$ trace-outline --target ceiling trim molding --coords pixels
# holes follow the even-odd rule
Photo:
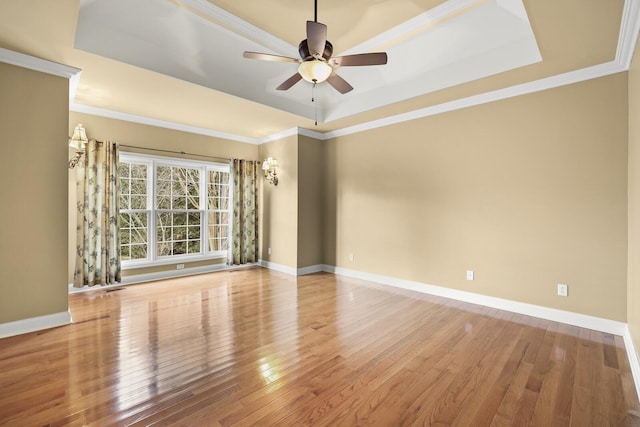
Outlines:
[[[275,52],[288,55],[293,52],[297,52],[297,48],[285,41],[238,17],[206,0],[179,0],[177,3],[184,6],[188,10],[199,15],[204,15],[205,19],[216,21],[236,34],[251,40],[266,48],[271,49]]]
[[[65,78],[70,79],[78,75],[81,71],[80,69],[62,64],[43,59],[29,55],[16,52],[8,49],[0,48],[0,62],[2,62],[37,71]]]
[[[634,0],[625,0],[624,7],[615,59],[618,64],[626,69],[630,67],[638,37],[640,30],[640,1]]]
[[[69,109],[71,111],[131,122],[140,124],[147,125],[196,134],[251,144],[259,144],[258,139],[196,127],[163,120],[134,115],[126,113],[89,106],[81,104],[71,103]]]
[[[313,138],[320,140],[322,140],[327,139],[324,137],[324,133],[311,130],[304,128],[298,127],[298,131],[299,135],[305,136]]]
[[[296,127],[288,129],[266,136],[257,140],[256,144],[262,144],[274,141],[285,138],[291,136],[298,135],[301,128]]]
[[[319,132],[300,127],[292,128],[260,138],[253,138],[175,123],[163,120],[134,115],[75,103],[70,104],[70,111],[83,113],[186,132],[246,143],[259,145],[295,135],[301,135],[320,140],[325,140],[375,129],[474,106],[576,83],[627,71],[629,69],[619,65],[615,60],[602,64],[537,80],[440,104],[376,120],[345,128],[327,132]]]
[[[488,103],[576,83],[626,71],[627,69],[612,61],[606,63],[529,82],[448,102],[408,112],[337,130],[324,133],[323,139],[333,138],[361,132],[443,113]]]
[[[326,140],[443,113],[562,86],[623,72],[629,69],[640,30],[640,0],[625,0],[624,8],[615,60],[605,63],[521,84],[396,115],[345,128],[323,133],[300,127],[289,129],[260,138],[253,138],[196,127],[78,104],[71,103],[69,110],[73,111],[159,127],[252,144],[261,144],[298,134],[321,140]],[[227,19],[226,14],[233,18],[227,23],[243,34],[250,33],[255,28],[257,35],[273,38],[291,47],[285,42],[253,26],[221,9],[221,18],[212,11],[219,8],[204,0],[181,0],[182,3],[197,10],[208,9],[214,19]],[[59,75],[55,72],[44,70],[5,59],[7,52],[11,54],[8,58],[18,58],[26,64],[51,64],[69,70],[75,70],[78,78],[81,70],[48,61],[13,52],[6,49],[0,49],[0,61]],[[460,0],[459,5],[469,6],[478,2],[471,0]],[[401,29],[397,27],[384,33],[388,34],[394,31],[396,37],[401,34]],[[381,42],[391,39],[388,35],[384,38],[374,38]],[[444,16],[456,9],[439,12]],[[355,48],[367,47],[369,42],[365,42]]]
[[[313,138],[319,140],[325,140],[324,133],[315,131],[300,127],[295,127],[258,139],[257,142],[258,144],[262,144],[282,139],[291,136],[305,136]]]
[[[432,9],[422,13],[394,27],[339,54],[340,55],[346,55],[386,48],[389,45],[394,44],[398,41],[411,36],[438,22],[458,13],[462,11],[486,2],[489,0],[450,0],[439,5]]]
[[[74,98],[77,91],[81,73],[81,69],[47,60],[29,55],[17,52],[4,48],[0,48],[0,62],[6,63],[28,69],[41,72],[60,77],[69,79],[69,99],[71,103]]]

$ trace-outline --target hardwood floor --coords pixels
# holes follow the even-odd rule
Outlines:
[[[297,278],[260,268],[250,268],[132,286],[113,292],[98,290],[69,296],[74,325],[0,340],[0,425],[30,426],[89,425],[274,425],[283,426],[306,425],[450,425],[473,426],[531,425],[615,426],[640,425],[640,409],[621,337],[520,315],[322,273]]]

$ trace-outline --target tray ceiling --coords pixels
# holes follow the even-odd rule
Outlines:
[[[388,66],[342,68],[337,72],[354,86],[354,92],[341,96],[329,86],[319,91],[319,124],[314,126],[315,105],[311,103],[311,86],[302,81],[285,93],[273,89],[296,71],[296,63],[267,63],[241,58],[245,49],[296,57],[298,42],[305,37],[305,20],[313,20],[313,1],[291,0],[58,0],[54,1],[22,0],[0,3],[0,47],[82,69],[72,103],[72,110],[241,140],[256,141],[293,128],[307,128],[330,135],[348,129],[364,129],[371,123],[388,122],[396,117],[418,117],[426,111],[437,113],[469,105],[468,100],[486,102],[500,98],[506,92],[520,94],[625,70],[636,41],[639,9],[637,0],[547,2],[536,0],[319,0],[318,20],[328,25],[328,38],[334,45],[335,55],[385,50],[390,54]]]
[[[355,88],[343,96],[327,84],[319,84],[316,90],[317,105],[312,102],[312,84],[302,81],[286,92],[274,90],[278,85],[296,72],[297,64],[249,60],[242,57],[242,51],[259,51],[298,58],[297,43],[304,38],[305,16],[312,18],[313,9],[292,8],[296,18],[278,19],[288,29],[279,31],[284,40],[242,19],[211,3],[200,0],[184,0],[180,2],[149,0],[81,0],[75,39],[75,48],[311,119],[328,122],[538,62],[542,59],[524,7],[520,0],[449,0],[375,35],[354,46],[339,44],[358,37],[349,34],[348,29],[336,24],[338,41],[332,39],[333,25],[328,21],[328,37],[333,43],[336,54],[350,54],[387,50],[390,62],[384,66],[358,67],[343,67],[336,71]],[[344,7],[332,9],[327,15],[345,13]],[[286,2],[282,2],[281,13],[287,15]],[[291,44],[292,37],[298,37],[298,42]],[[319,13],[321,19],[323,10],[321,1]]]

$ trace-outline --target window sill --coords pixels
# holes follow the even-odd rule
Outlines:
[[[124,271],[158,266],[178,264],[183,264],[210,260],[225,259],[227,258],[227,252],[221,254],[219,253],[207,255],[185,256],[178,256],[150,261],[151,260],[133,261],[122,261],[121,269]]]

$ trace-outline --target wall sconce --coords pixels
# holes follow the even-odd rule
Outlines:
[[[270,156],[262,162],[262,168],[264,172],[265,179],[271,184],[277,186],[278,182],[277,172],[277,168],[279,165],[277,159]]]
[[[83,128],[82,124],[78,124],[75,128],[72,136],[69,140],[69,146],[76,149],[76,155],[70,159],[68,165],[69,169],[73,169],[77,164],[80,160],[85,152],[85,147],[88,142],[88,140],[85,129]]]

